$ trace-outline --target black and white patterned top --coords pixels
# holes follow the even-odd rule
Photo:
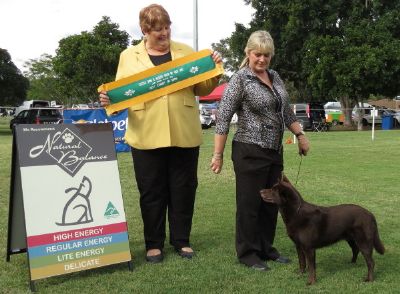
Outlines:
[[[229,133],[229,128],[232,117],[236,112],[238,117],[237,130],[234,136],[233,140],[245,143],[255,144],[268,149],[280,150],[285,126],[289,126],[296,121],[296,117],[289,104],[289,98],[283,82],[278,73],[273,70],[267,70],[273,87],[272,90],[267,86],[251,71],[249,67],[244,67],[233,75],[224,91],[216,116],[216,134],[225,135]]]

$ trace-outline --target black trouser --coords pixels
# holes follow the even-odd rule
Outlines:
[[[189,148],[168,147],[150,150],[139,150],[132,147],[132,154],[136,179],[140,195],[140,202],[142,217],[144,225],[144,234],[146,250],[163,248],[166,235],[165,231],[166,221],[166,213],[168,209],[168,217],[170,236],[170,244],[177,249],[190,246],[189,239],[191,230],[193,213],[196,189],[198,184],[197,177],[197,171],[199,151],[199,147]]]
[[[280,256],[278,252],[272,245],[274,240],[277,220],[278,208],[275,204],[265,203],[260,196],[260,190],[266,188],[270,188],[278,181],[283,169],[283,158],[282,153],[274,150],[263,148],[257,145],[244,143],[233,141],[232,148],[232,157],[236,178],[236,246],[237,256],[240,262],[250,266],[257,264],[260,260],[275,259]]]

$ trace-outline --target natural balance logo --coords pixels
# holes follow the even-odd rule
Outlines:
[[[92,189],[92,185],[91,180],[84,175],[78,187],[70,187],[65,190],[66,194],[72,195],[68,200],[65,205],[63,211],[62,218],[61,222],[56,222],[57,225],[62,226],[66,226],[83,224],[93,222],[92,210],[91,209],[90,197]]]
[[[69,173],[69,174],[74,175],[79,169],[85,161],[90,160],[88,156],[92,149],[92,148],[68,128],[65,128],[63,132],[56,132],[53,137],[49,134],[45,140],[44,144],[33,147],[30,151],[29,157],[34,158],[39,156],[45,150],[50,156],[56,160],[57,164]]]
[[[108,204],[106,209],[104,215],[107,219],[112,218],[118,217],[119,215],[119,213],[115,207],[111,202],[111,200]]]

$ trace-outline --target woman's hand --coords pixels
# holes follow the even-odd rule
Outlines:
[[[213,172],[217,174],[221,172],[223,164],[223,154],[221,153],[214,153],[212,157],[210,167]]]
[[[218,63],[222,63],[222,58],[221,54],[216,51],[213,51],[212,56],[213,61],[217,64]]]
[[[107,92],[103,91],[102,90],[99,94],[99,97],[100,105],[103,107],[110,105],[110,100],[107,94]]]
[[[310,148],[310,144],[308,139],[305,135],[301,135],[297,137],[298,141],[298,144],[299,154],[302,155],[306,156]]]

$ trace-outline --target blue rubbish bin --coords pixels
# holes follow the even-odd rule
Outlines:
[[[388,130],[393,129],[394,121],[393,116],[389,115],[386,115],[382,116],[382,130]]]

